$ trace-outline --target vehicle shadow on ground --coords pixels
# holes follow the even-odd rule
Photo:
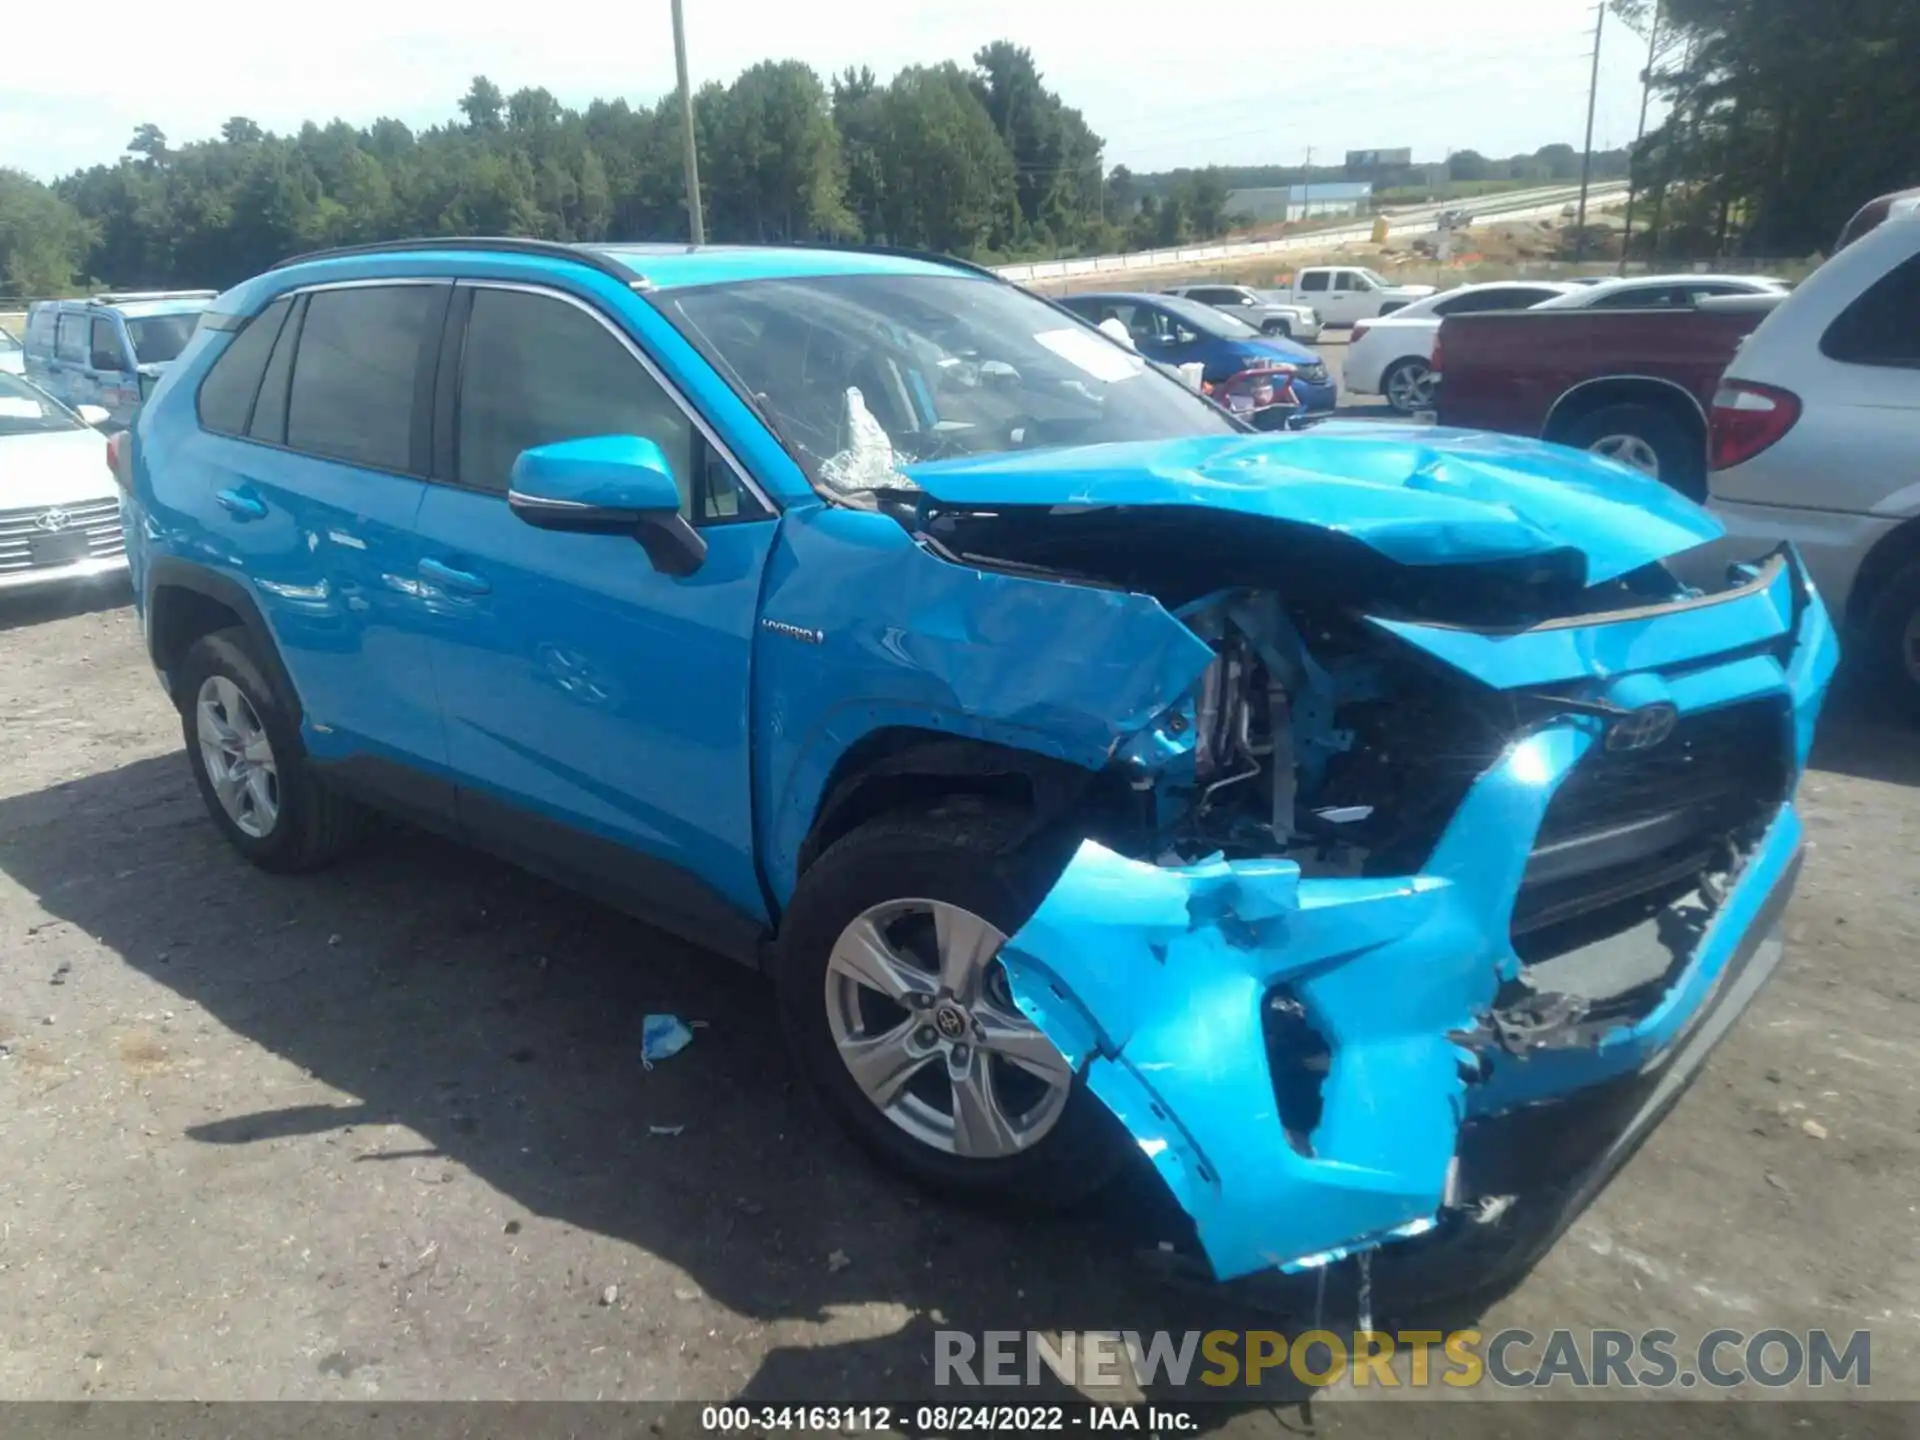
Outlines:
[[[742,1389],[741,1399],[1019,1401],[1072,1397],[1046,1374],[1039,1390],[937,1391],[933,1383],[934,1331],[1301,1330],[1313,1324],[1310,1281],[1277,1302],[1166,1279],[1160,1243],[1186,1244],[1184,1220],[1145,1165],[1092,1208],[1050,1218],[983,1215],[926,1197],[872,1168],[818,1112],[790,1070],[769,985],[759,976],[464,848],[401,830],[376,839],[365,853],[323,874],[282,880],[253,870],[232,854],[205,817],[182,756],[173,753],[0,802],[0,867],[43,905],[218,1021],[360,1102],[227,1114],[185,1132],[205,1145],[244,1145],[383,1122],[401,1125],[528,1211],[641,1247],[681,1268],[717,1302],[757,1322],[825,1320],[833,1308],[889,1301],[912,1317],[898,1333],[820,1348],[775,1350]],[[640,1016],[657,1010],[705,1023],[686,1052],[647,1071],[640,1062]],[[1281,1368],[1238,1400],[1264,1409],[1304,1405],[1310,1392]],[[1342,1268],[1324,1295],[1327,1326],[1350,1331],[1355,1296]],[[1223,1391],[1191,1383],[1184,1398],[1222,1399]],[[1444,1328],[1461,1317],[1400,1317]],[[1207,1409],[1219,1421],[1240,1406]]]
[[[1836,680],[1817,732],[1811,763],[1813,768],[1848,775],[1856,778],[1910,787],[1920,787],[1920,720],[1903,713],[1867,677],[1843,668]]]
[[[112,576],[93,583],[70,585],[47,591],[22,591],[11,594],[0,592],[0,633],[85,614],[106,611],[131,605],[132,593],[124,576]]]

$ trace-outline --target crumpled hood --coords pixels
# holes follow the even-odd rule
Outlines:
[[[1706,511],[1658,482],[1611,461],[1540,441],[1420,426],[1335,422],[1299,433],[1211,436],[1006,453],[913,465],[906,471],[936,502],[965,506],[1123,507],[1134,506],[1208,507],[1347,535],[1400,564],[1419,566],[1507,560],[1569,549],[1585,557],[1587,583],[1600,583],[1721,536],[1724,530]]]

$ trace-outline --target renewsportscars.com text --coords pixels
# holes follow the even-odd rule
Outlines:
[[[935,1331],[934,1383],[953,1387],[1019,1387],[1061,1382],[1090,1393],[1109,1387],[1253,1387],[1285,1378],[1320,1388],[1348,1380],[1355,1387],[1407,1388],[1450,1387],[1625,1389],[1839,1386],[1866,1389],[1872,1381],[1870,1332],[1715,1329],[1688,1343],[1672,1330],[1557,1329],[1542,1335],[1518,1328],[1498,1331],[1308,1331],[1291,1338],[1279,1331],[1135,1332]]]

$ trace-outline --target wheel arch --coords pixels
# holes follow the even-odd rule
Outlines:
[[[829,845],[869,820],[887,812],[959,796],[970,796],[1018,807],[1029,816],[1023,839],[1075,810],[1098,784],[1102,773],[1062,759],[997,741],[905,725],[889,725],[868,733],[848,747],[832,767],[796,856],[796,875],[803,873]]]
[[[237,626],[248,631],[297,727],[303,719],[299,696],[264,617],[250,592],[238,580],[176,558],[161,556],[151,560],[147,584],[147,640],[150,658],[161,676],[170,696],[179,704],[176,681],[180,663],[192,645],[207,634]]]
[[[1708,427],[1707,414],[1695,395],[1676,382],[1656,376],[1636,375],[1609,375],[1580,382],[1563,392],[1550,406],[1541,431],[1541,438],[1556,442],[1582,418],[1602,408],[1624,404],[1648,405],[1673,414],[1697,434],[1704,448]]]

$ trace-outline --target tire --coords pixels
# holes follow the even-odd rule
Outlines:
[[[1696,501],[1705,499],[1705,442],[1698,432],[1664,409],[1645,404],[1627,403],[1602,407],[1575,420],[1558,438],[1563,444],[1617,458]],[[1628,458],[1638,448],[1640,457]],[[1651,468],[1640,456],[1652,460]]]
[[[803,873],[783,921],[776,981],[784,1023],[797,1064],[824,1107],[870,1155],[921,1186],[966,1201],[1051,1210],[1083,1199],[1110,1181],[1130,1151],[1122,1131],[1083,1081],[1058,1064],[1068,1083],[1049,1088],[1052,1121],[1026,1146],[991,1158],[956,1153],[912,1132],[857,1083],[836,1037],[836,986],[846,984],[833,965],[834,949],[850,925],[891,902],[940,902],[985,920],[1004,937],[1029,919],[1056,867],[1048,865],[1029,848],[1015,849],[1025,818],[1017,811],[961,797],[929,808],[882,814],[834,843]],[[900,1105],[923,1108],[922,1094],[941,1095],[957,1114],[957,1093],[942,1070],[948,1060],[927,1061],[902,1090]],[[885,1012],[866,1033],[899,1033],[895,1015],[905,1015],[921,1037],[940,1037],[902,1007],[866,993]],[[974,1057],[995,1070],[989,1090],[999,1096],[1026,1091],[1019,1075],[1008,1081],[1002,1060],[986,1061],[978,1049]],[[894,932],[923,923],[915,913],[894,922]],[[996,1014],[1013,1010],[1005,994]]]
[[[1263,323],[1262,332],[1267,335],[1288,339],[1292,339],[1292,330],[1289,322],[1282,319],[1274,319]]]
[[[363,834],[368,812],[327,784],[308,761],[289,707],[277,692],[247,630],[232,628],[201,637],[186,653],[178,675],[183,736],[193,776],[207,810],[230,844],[251,863],[273,873],[296,873],[323,867],[350,848]],[[247,745],[248,779],[227,789],[246,793],[239,815],[229,808],[211,771],[202,730],[202,698],[208,699],[215,715],[209,730],[231,739],[265,738],[264,753],[256,743]],[[216,744],[225,765],[236,757]],[[257,782],[252,772],[269,771],[268,779]]]
[[[1410,415],[1434,408],[1435,398],[1431,382],[1432,372],[1429,362],[1419,357],[1407,357],[1397,361],[1386,370],[1380,382],[1380,391],[1397,414]],[[1403,393],[1402,398],[1395,398],[1396,382],[1400,382]],[[1424,393],[1412,387],[1417,387],[1425,381]]]
[[[1867,609],[1864,626],[1868,668],[1874,691],[1904,716],[1920,719],[1920,560],[1913,560],[1894,574],[1880,589]]]

